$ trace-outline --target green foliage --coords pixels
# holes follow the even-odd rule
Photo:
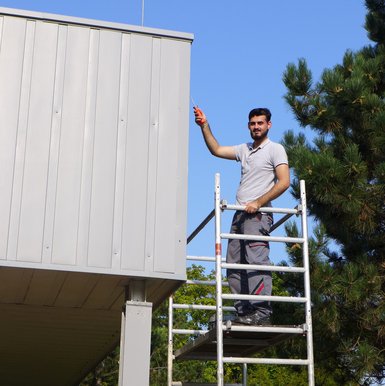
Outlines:
[[[316,366],[325,370],[339,369],[331,373],[338,384],[369,384],[374,379],[383,380],[385,371],[384,332],[385,307],[384,303],[385,275],[385,106],[385,2],[381,0],[366,0],[368,11],[365,26],[374,45],[365,47],[357,52],[347,51],[341,64],[324,71],[319,82],[309,84],[313,76],[304,59],[296,64],[288,64],[283,79],[288,91],[285,97],[301,127],[312,131],[316,134],[311,145],[303,133],[296,135],[292,132],[285,133],[284,142],[295,177],[292,187],[294,196],[299,196],[298,181],[303,178],[306,182],[309,211],[321,224],[313,241],[312,252],[312,297],[314,304]],[[283,275],[282,279],[290,292],[296,293],[301,286],[291,275]],[[300,258],[301,246],[286,246],[293,264],[297,264]],[[337,252],[328,250],[327,239],[333,239],[339,247]],[[287,232],[294,235],[298,233],[294,226],[288,226]]]
[[[119,369],[119,348],[117,347],[114,351],[109,354],[94,370],[89,373],[86,377],[78,386],[111,386],[118,385]]]

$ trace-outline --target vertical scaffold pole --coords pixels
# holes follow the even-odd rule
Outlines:
[[[305,241],[303,244],[303,262],[305,270],[304,277],[304,284],[306,301],[305,305],[306,309],[307,340],[307,348],[308,370],[308,382],[309,386],[315,386],[314,375],[314,366],[313,343],[311,308],[311,300],[310,277],[310,267],[309,260],[308,239],[307,214],[306,192],[305,187],[305,181],[301,179],[300,184],[301,204],[302,210],[301,214],[302,230],[303,234],[302,235]]]
[[[242,369],[242,386],[247,386],[248,381],[247,378],[247,374],[248,376],[247,372],[248,370],[247,363],[244,363]]]
[[[168,381],[168,386],[172,386],[173,379],[173,331],[172,333],[173,327],[173,297],[171,296],[170,295],[169,300],[168,331],[168,373],[167,377]]]
[[[224,377],[223,354],[223,325],[222,321],[223,319],[222,296],[222,258],[221,227],[221,219],[220,196],[220,174],[216,172],[215,179],[215,246],[216,268],[216,316],[217,338],[217,386],[224,386]]]

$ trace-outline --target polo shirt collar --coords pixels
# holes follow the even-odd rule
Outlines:
[[[268,137],[263,143],[256,148],[254,150],[253,146],[253,142],[251,142],[247,143],[248,149],[251,151],[260,149],[264,147],[269,143],[270,143],[270,141]]]

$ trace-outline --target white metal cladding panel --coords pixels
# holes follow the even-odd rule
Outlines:
[[[156,254],[155,267],[156,271],[174,272],[176,270],[180,271],[185,263],[181,258],[175,260],[175,256],[183,256],[185,241],[186,229],[179,219],[186,207],[187,185],[187,166],[188,138],[183,129],[183,121],[188,114],[188,106],[184,102],[186,97],[189,93],[189,86],[185,71],[189,67],[187,46],[179,41],[164,41],[161,54],[159,128],[157,163],[157,189],[155,209],[156,216],[155,223],[155,228],[162,227],[167,223],[175,225],[166,232],[156,232],[154,250]],[[181,113],[175,116],[175,100],[178,104],[177,108]],[[169,118],[173,116],[177,117],[173,121]],[[163,205],[168,202],[174,205]]]
[[[21,19],[17,19],[12,22],[7,18],[0,18],[0,54],[0,135],[0,164],[2,168],[0,175],[0,258],[5,259],[7,255],[8,242],[9,238],[9,224],[11,211],[12,197],[12,192],[17,134],[16,128],[18,124],[19,116],[18,112],[20,100],[20,90],[23,71],[23,62],[25,31],[26,26],[25,21]]]
[[[20,161],[14,175],[19,180],[17,185],[19,196],[18,209],[11,214],[12,226],[11,231],[17,232],[17,243],[16,258],[25,261],[40,262],[42,254],[47,180],[47,175],[51,135],[53,92],[55,77],[56,60],[57,26],[49,23],[38,23],[27,28],[27,35],[25,51],[32,56],[25,55],[23,65],[29,64],[31,68],[25,70],[25,80],[22,85],[22,92],[29,93],[29,99],[23,97],[23,103],[20,107],[20,114],[26,116],[24,128],[19,126],[18,139],[16,150],[16,156]],[[15,242],[9,246],[14,248]],[[32,51],[30,44],[34,45]]]
[[[190,41],[136,33],[3,16],[0,20],[0,157],[1,162],[0,197],[0,259],[41,263],[47,266],[58,264],[142,272],[184,273],[187,167],[187,157]]]
[[[46,246],[44,258],[48,262],[52,259],[53,263],[76,264],[80,199],[82,188],[82,169],[83,153],[85,145],[84,136],[87,90],[87,78],[89,57],[90,31],[84,28],[75,28],[71,26],[59,26],[58,35],[58,45],[54,104],[53,109],[54,116],[57,117],[52,127],[51,152],[47,198],[46,228],[44,244]],[[52,253],[48,246],[52,245]]]
[[[87,265],[101,267],[107,267],[111,265],[114,198],[115,190],[116,162],[119,95],[120,77],[121,33],[110,31],[101,31],[99,39],[98,78],[96,96],[94,138],[91,198],[88,261]]]
[[[124,199],[121,249],[122,261],[122,268],[130,268],[136,270],[145,270],[145,264],[145,247],[146,237],[150,239],[149,229],[146,223],[146,213],[148,213],[148,181],[152,171],[149,170],[150,144],[153,129],[150,125],[150,104],[152,76],[152,41],[141,35],[132,34],[130,39],[129,52],[129,77],[128,82],[129,86],[128,101],[126,143]]]

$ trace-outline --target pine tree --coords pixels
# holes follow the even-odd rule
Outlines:
[[[315,302],[314,321],[322,333],[316,343],[316,366],[337,367],[341,370],[339,384],[369,384],[375,378],[381,380],[385,378],[385,304],[384,300],[385,278],[385,104],[385,0],[366,0],[367,13],[365,26],[368,36],[373,43],[356,52],[346,51],[341,64],[324,71],[318,82],[313,82],[312,74],[303,58],[297,64],[288,64],[283,79],[288,91],[285,97],[300,125],[305,129],[315,131],[315,139],[309,144],[304,133],[297,135],[290,131],[285,134],[284,142],[295,177],[293,185],[293,194],[298,197],[298,179],[306,179],[309,212],[324,225],[326,236],[336,241],[340,248],[334,251],[325,250],[324,259],[316,262],[317,267],[313,276],[313,298]]]

